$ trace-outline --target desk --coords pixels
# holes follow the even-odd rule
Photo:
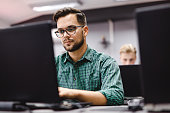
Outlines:
[[[85,108],[70,110],[60,111],[56,111],[48,109],[34,110],[30,111],[32,112],[28,111],[17,111],[19,112],[13,111],[0,111],[0,113],[123,113],[121,112],[126,113],[169,113],[167,112],[161,112],[159,111],[155,112],[157,111],[153,112],[149,112],[145,110],[136,111],[134,112],[135,111],[130,111],[128,110],[128,106],[126,105],[121,105],[119,106],[92,106]]]
[[[129,113],[133,113],[130,111],[128,111],[128,106],[126,105],[123,105],[119,106],[92,106],[85,108],[71,110],[65,111],[55,111],[47,109],[39,110],[33,110],[31,113],[121,113],[119,112]],[[15,113],[17,112],[7,111],[9,112],[0,111],[0,113]],[[27,111],[23,111],[25,112],[18,112],[21,113],[29,113],[31,112]],[[140,111],[140,112],[145,113],[147,112]]]

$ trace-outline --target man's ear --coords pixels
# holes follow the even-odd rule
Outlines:
[[[83,29],[84,33],[83,31],[83,34],[85,37],[88,35],[88,26],[84,26]]]

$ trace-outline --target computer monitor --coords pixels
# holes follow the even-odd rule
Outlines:
[[[52,39],[51,34],[52,23],[48,21],[42,21],[44,22],[39,22],[28,24],[18,26],[0,30],[0,93],[0,101],[34,102],[43,103],[55,103],[59,102],[59,99],[57,85],[57,78],[55,64],[53,47],[53,43]]]
[[[136,11],[137,31],[138,29],[139,44],[141,59],[142,71],[143,75],[144,93],[144,97],[145,103],[161,104],[166,103],[170,103],[170,89],[169,91],[170,83],[170,59],[169,61],[170,55],[170,8],[170,4],[160,4],[160,5],[144,7],[145,8],[138,8]]]
[[[142,92],[141,77],[141,65],[121,65],[119,66],[120,70],[122,79],[124,91],[124,96],[128,98],[129,97],[140,97],[142,96]]]

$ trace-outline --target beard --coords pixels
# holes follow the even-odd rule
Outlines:
[[[75,43],[72,47],[70,45],[64,46],[66,45],[63,45],[66,51],[71,52],[78,50],[83,44],[84,42],[84,38],[82,34],[82,38],[80,42],[79,43]],[[67,41],[74,42],[74,39],[66,39],[69,40]],[[67,47],[68,46],[70,47]]]

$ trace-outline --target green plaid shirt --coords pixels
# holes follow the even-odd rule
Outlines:
[[[115,60],[109,56],[105,55],[101,53],[97,53],[95,50],[88,47],[85,53],[81,59],[77,62],[73,62],[68,53],[68,52],[58,56],[56,59],[56,64],[58,84],[61,88],[62,87],[73,89],[77,89],[93,91],[98,91],[102,93],[107,99],[107,105],[118,105],[123,103],[124,98],[124,94],[122,82],[120,74],[120,70]]]

